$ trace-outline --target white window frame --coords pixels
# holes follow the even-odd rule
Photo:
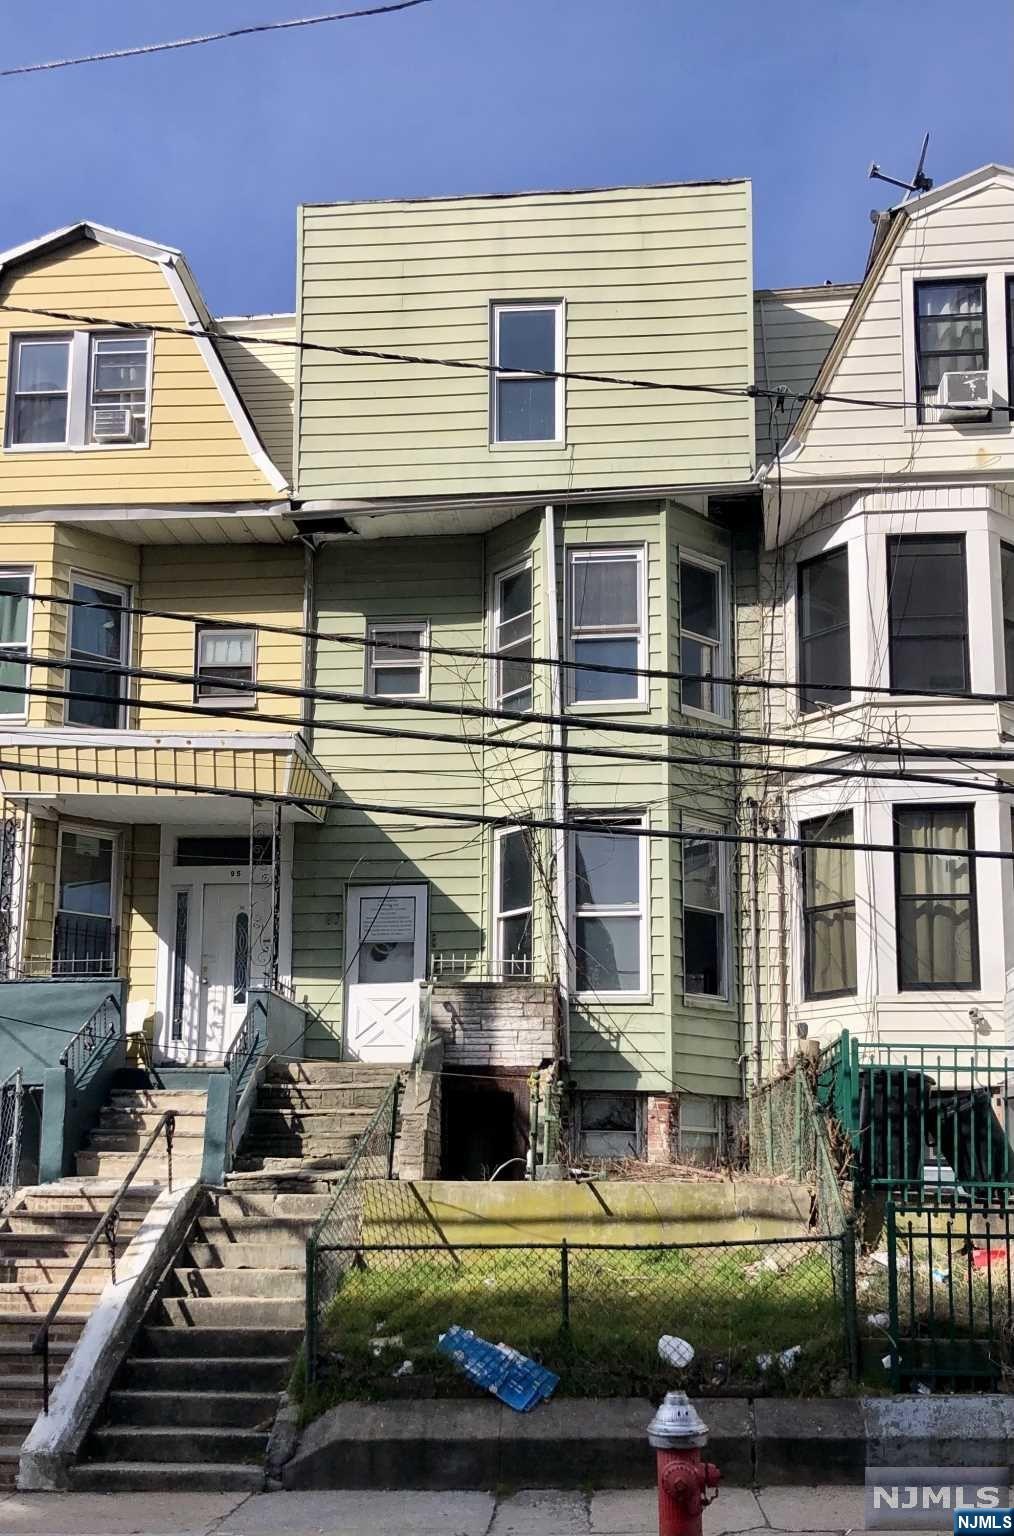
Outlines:
[[[430,683],[429,650],[421,650],[417,653],[419,672],[419,691],[409,693],[391,693],[377,694],[374,680],[378,671],[416,665],[416,661],[407,650],[404,656],[392,661],[376,663],[374,655],[377,633],[401,632],[417,635],[419,646],[425,647],[430,645],[430,628],[428,620],[410,619],[381,620],[368,621],[366,633],[364,690],[367,696],[382,701],[404,698],[419,699],[428,699]]]
[[[637,836],[639,901],[636,908],[620,904],[580,907],[577,902],[576,831],[569,833],[568,855],[570,866],[570,945],[574,967],[574,995],[578,1001],[593,1004],[601,1001],[650,1002],[652,997],[650,937],[651,920],[650,897],[650,838]],[[578,919],[585,916],[626,917],[637,916],[640,922],[639,941],[639,988],[627,991],[578,991],[577,986],[577,941]],[[651,823],[645,811],[581,810],[579,817],[582,831],[607,833],[619,823],[648,829]]]
[[[129,586],[78,570],[71,570],[69,580],[71,598],[75,596],[75,588],[79,583],[100,590],[119,594],[123,599],[124,608],[132,607],[132,590]],[[71,606],[68,613],[66,647],[66,687],[70,687],[70,672],[75,666],[99,671],[102,667],[101,661],[73,657],[73,616],[81,610]],[[120,665],[130,666],[132,652],[132,626],[130,613],[124,613]],[[130,677],[122,677],[121,682],[123,691],[120,700],[117,729],[124,729],[132,703]],[[78,724],[69,718],[72,700],[67,698],[64,708],[64,724],[75,730],[104,730],[113,728]]]
[[[679,591],[682,598],[681,574],[684,564],[692,566],[717,576],[719,633],[717,642],[706,636],[700,635],[684,626],[681,599],[679,616],[680,672],[685,672],[683,644],[684,635],[702,644],[714,645],[716,652],[716,676],[730,676],[730,616],[728,567],[725,562],[694,551],[688,551],[681,548],[679,552]],[[716,706],[712,711],[687,704],[683,696],[686,684],[680,679],[681,713],[698,718],[727,720],[731,718],[731,691],[728,685],[712,685],[713,699]]]
[[[534,651],[535,592],[534,581],[534,563],[529,557],[493,574],[490,610],[490,650],[498,652],[501,648],[499,643],[501,590],[504,582],[526,570],[531,574],[531,606],[529,611],[531,616],[530,643]],[[517,690],[512,694],[504,694],[501,688],[501,661],[498,657],[491,665],[490,703],[495,708],[511,709],[515,707],[511,701],[521,690]],[[532,665],[530,691],[532,696],[531,703],[521,713],[528,713],[535,707],[535,669]]]
[[[631,545],[575,545],[567,547],[565,571],[566,657],[572,665],[568,667],[565,688],[568,709],[575,712],[614,712],[645,709],[648,705],[647,680],[642,674],[646,664],[648,636],[647,553],[645,544]],[[637,564],[638,620],[637,626],[575,626],[573,610],[574,589],[573,570],[578,561],[635,560]],[[607,638],[628,639],[634,637],[637,642],[637,692],[629,697],[583,700],[575,698],[577,674],[576,642],[585,638]],[[608,679],[611,674],[603,673],[602,677]]]
[[[535,834],[523,828],[506,827],[495,830],[493,848],[493,892],[494,961],[498,978],[506,982],[518,978],[529,979],[534,975],[535,953],[534,917],[535,913],[535,882],[536,872],[533,839]],[[503,843],[508,836],[528,837],[531,865],[531,900],[527,907],[501,909],[500,904]],[[503,941],[503,927],[506,920],[528,914],[531,939],[531,956],[526,970],[505,970],[505,961]]]
[[[125,331],[102,332],[95,331],[88,333],[88,391],[86,408],[85,445],[89,447],[116,447],[145,446],[148,441],[151,405],[152,336],[143,332]],[[145,340],[145,376],[143,410],[134,417],[134,406],[125,406],[136,420],[142,421],[143,429],[135,443],[122,444],[100,444],[92,441],[90,425],[93,410],[100,401],[96,401],[96,374],[100,343],[107,341],[121,341],[126,340]],[[107,392],[111,394],[133,393],[121,390]]]
[[[6,452],[17,453],[134,451],[149,447],[152,392],[154,338],[152,333],[143,331],[92,331],[48,332],[40,330],[12,334],[9,339],[10,379],[16,379],[20,349],[23,343],[63,341],[69,343],[66,432],[63,441],[51,443],[18,443],[13,440],[15,391],[8,387],[4,442]],[[136,441],[120,443],[97,443],[90,440],[89,423],[92,398],[92,376],[93,340],[121,335],[135,338],[142,336],[147,342],[144,425],[143,435]]]
[[[230,708],[255,708],[258,702],[256,693],[258,656],[257,647],[257,630],[249,625],[209,624],[197,626],[195,635],[194,696],[195,705],[207,707],[225,703]],[[251,643],[251,689],[231,690],[223,685],[214,693],[201,693],[201,674],[202,668],[201,657],[202,641],[207,635],[226,636],[249,636]],[[209,672],[214,676],[214,669],[209,667]]]
[[[704,1148],[685,1146],[684,1137],[701,1136],[714,1136],[714,1161],[717,1165],[722,1159],[725,1149],[725,1116],[722,1109],[722,1101],[717,1095],[694,1094],[680,1096],[677,1118],[677,1154],[681,1162],[686,1162],[695,1156],[700,1157]],[[684,1110],[690,1106],[707,1105],[712,1111],[713,1129],[701,1127],[684,1126]],[[708,1166],[706,1162],[700,1161],[697,1166]]]
[[[1014,274],[1009,264],[985,263],[981,261],[964,264],[945,263],[906,268],[901,271],[903,374],[905,407],[903,428],[912,433],[1010,433],[1014,427],[1014,417],[995,407],[1014,403],[1007,398],[1011,388],[1007,376],[1006,279]],[[917,379],[916,352],[915,284],[925,282],[966,282],[975,280],[985,283],[986,333],[990,402],[994,408],[989,418],[965,424],[939,421],[919,422],[916,396]]]
[[[8,397],[5,443],[9,449],[24,451],[42,451],[65,448],[69,440],[71,431],[71,404],[73,389],[74,333],[41,331],[9,335]],[[58,442],[37,444],[16,443],[13,438],[17,399],[31,395],[52,395],[57,393],[65,395],[67,403],[64,438]],[[66,385],[64,391],[23,391],[16,388],[19,376],[22,349],[35,344],[56,344],[67,344],[67,360]]]
[[[31,565],[0,566],[0,580],[27,577],[28,581],[28,593],[26,639],[23,644],[8,646],[0,645],[0,659],[21,660],[16,653],[23,648],[26,654],[31,654],[34,612],[34,604],[31,600],[35,583],[35,567]],[[0,730],[6,725],[27,721],[31,695],[24,694],[20,712],[0,713]],[[31,671],[29,663],[25,661],[24,683],[26,687],[31,687]]]
[[[489,420],[489,441],[491,447],[522,451],[564,445],[566,441],[566,399],[565,380],[558,377],[555,382],[554,409],[555,436],[543,439],[521,439],[501,438],[498,434],[499,383],[501,379],[537,379],[543,375],[524,371],[500,371],[499,366],[499,318],[502,314],[536,310],[553,312],[555,321],[554,340],[554,372],[565,372],[566,304],[563,299],[491,300],[489,315],[489,355],[493,370],[490,375]]]
[[[110,843],[111,847],[110,892],[110,910],[112,962],[111,976],[116,974],[119,960],[117,936],[122,927],[122,849],[120,833],[84,823],[60,820],[58,828],[53,895],[53,918],[51,928],[51,965],[55,964],[56,930],[59,915],[64,910],[60,904],[64,843],[66,834],[83,836]],[[102,914],[70,914],[81,916],[94,916]],[[68,971],[68,977],[76,974]]]
[[[699,1004],[727,1004],[732,1000],[731,885],[729,874],[729,857],[730,845],[724,842],[714,842],[718,855],[718,863],[720,906],[719,911],[723,921],[723,939],[721,961],[723,987],[719,993],[693,992],[687,987],[685,942],[683,946],[683,979],[684,997],[695,1006]],[[729,824],[694,819],[683,822],[681,830],[703,841],[713,841],[718,836],[729,835]],[[686,890],[685,871],[681,866],[681,909],[683,916],[683,932],[685,936]],[[688,844],[684,839],[680,846],[684,852]],[[707,911],[712,909],[692,908],[692,910]]]

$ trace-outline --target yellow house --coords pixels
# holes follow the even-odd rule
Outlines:
[[[292,339],[293,317],[212,318],[181,252],[92,224],[77,224],[0,255],[0,787],[0,970],[6,978],[123,976],[128,982],[128,1027],[146,1030],[161,1060],[215,1060],[229,1048],[254,985],[285,985],[291,964],[291,849],[294,823],[319,818],[332,785],[300,734],[301,700],[257,691],[271,685],[299,685],[304,678],[304,552],[290,518],[293,349],[230,339],[233,333]],[[279,794],[307,797],[305,807],[261,798]]]

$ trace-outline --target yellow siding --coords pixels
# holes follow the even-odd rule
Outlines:
[[[150,443],[145,447],[119,447],[76,451],[4,452],[0,457],[0,506],[132,505],[278,499],[278,495],[253,462],[193,339],[159,334],[154,339]],[[182,325],[185,320],[158,265],[150,260],[84,239],[77,244],[16,266],[0,280],[0,299],[4,304],[48,308],[153,324]],[[0,389],[5,401],[10,334],[41,330],[67,331],[66,323],[0,310]]]
[[[224,341],[219,344],[219,351],[271,459],[287,477],[291,477],[293,454],[293,403],[296,349],[279,345]],[[249,335],[270,337],[276,340],[294,340],[296,335],[295,315],[242,317],[217,321],[218,328],[226,335],[234,331]]]
[[[47,962],[52,952],[58,831],[58,822],[35,817],[32,824],[29,854],[28,886],[26,895],[23,956],[27,974],[40,973],[39,963]]]
[[[121,964],[125,964],[129,982],[128,1002],[146,1000],[154,1006],[156,979],[158,895],[160,833],[158,826],[138,825],[130,829],[125,850],[124,865]]]
[[[495,299],[565,299],[567,370],[643,375],[674,383],[708,381],[742,387],[753,380],[749,184],[741,182],[404,202],[318,205],[302,208],[297,276],[302,337],[313,342],[341,342],[488,363],[490,302]],[[486,373],[306,353],[298,361],[298,483],[304,496],[456,495],[571,488],[726,482],[750,475],[753,453],[753,406],[747,399],[642,391],[571,381],[567,385],[565,445],[489,445],[489,385]]]

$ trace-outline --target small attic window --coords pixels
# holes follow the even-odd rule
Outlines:
[[[76,331],[62,336],[38,333],[11,337],[11,387],[8,398],[6,447],[25,450],[108,449],[146,445],[148,438],[152,344],[151,335],[133,332],[99,333]]]

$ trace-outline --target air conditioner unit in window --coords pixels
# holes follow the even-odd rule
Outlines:
[[[94,442],[110,443],[131,441],[133,437],[133,424],[132,413],[128,407],[116,406],[99,406],[94,408],[92,434]]]
[[[941,376],[938,389],[937,400],[940,421],[959,423],[963,421],[977,422],[987,418],[991,415],[991,401],[988,372],[984,370],[948,371]]]

